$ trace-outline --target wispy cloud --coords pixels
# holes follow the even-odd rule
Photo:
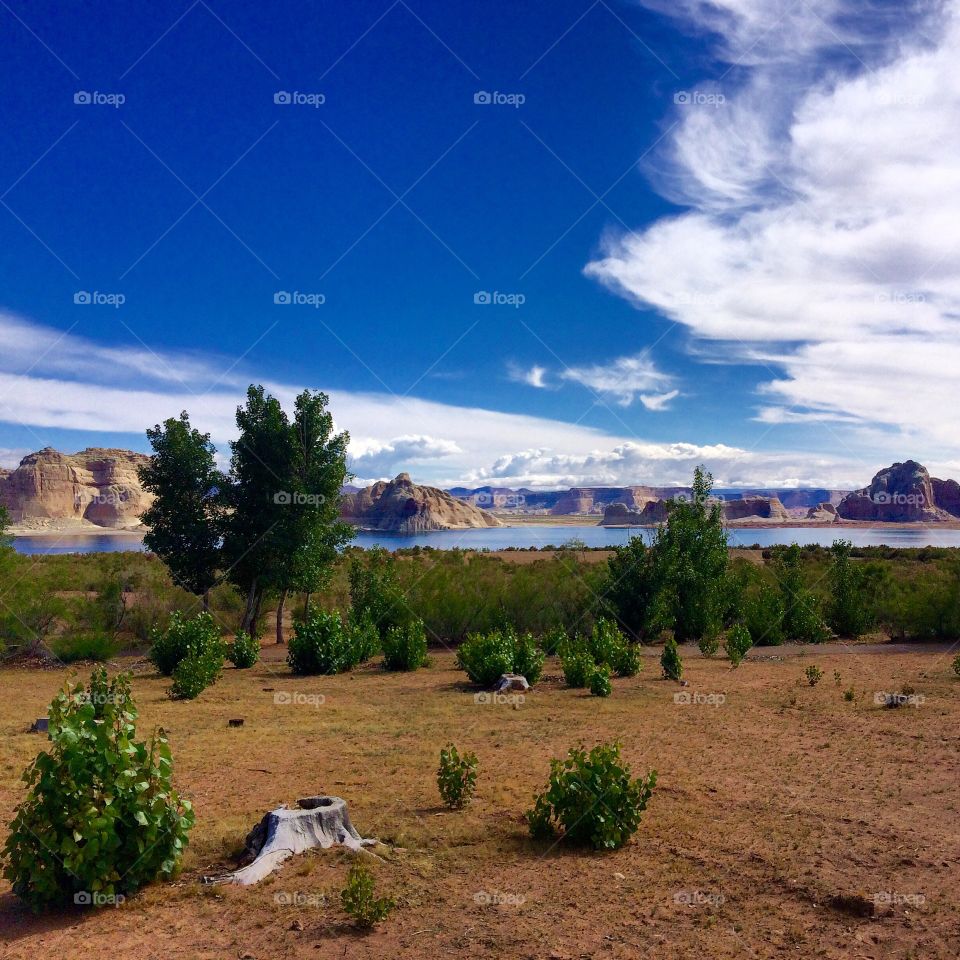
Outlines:
[[[671,383],[673,378],[657,369],[652,359],[644,353],[634,356],[621,357],[605,364],[596,364],[588,366],[567,368],[559,374],[562,379],[578,383],[589,388],[602,396],[611,398],[618,404],[625,407],[630,405],[638,394],[663,388]],[[677,395],[678,391],[672,391],[672,395],[665,395],[664,403]],[[648,409],[660,409],[663,407],[651,406]]]

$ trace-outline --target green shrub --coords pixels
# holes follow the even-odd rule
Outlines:
[[[642,670],[642,661],[638,645],[630,642],[625,641],[616,654],[614,663],[610,664],[616,676],[623,678],[633,677]]]
[[[374,622],[367,614],[363,614],[357,619],[351,613],[351,619],[348,626],[353,653],[352,658],[355,663],[365,663],[381,651],[383,647],[380,634]]]
[[[294,625],[294,636],[289,640],[287,661],[293,672],[299,675],[332,675],[351,669],[356,663],[356,648],[350,633],[344,626],[339,614],[311,610],[306,620],[296,621]]]
[[[219,643],[217,646],[209,646],[197,654],[189,656],[179,662],[173,673],[169,693],[170,699],[181,700],[192,700],[220,678],[224,663],[226,647]]]
[[[58,637],[51,645],[52,651],[58,659],[65,663],[72,663],[77,661],[86,660],[101,662],[109,660],[119,652],[119,642],[111,636],[97,633]]]
[[[566,684],[572,688],[581,688],[586,687],[596,665],[589,651],[579,638],[575,638],[568,645],[561,655],[561,664]]]
[[[227,657],[237,669],[248,669],[254,666],[259,660],[261,648],[259,639],[240,630],[236,635],[234,640],[229,647]]]
[[[189,619],[184,618],[178,610],[171,615],[167,630],[154,629],[149,657],[160,673],[170,677],[179,663],[187,657],[200,657],[208,648],[222,648],[220,631],[211,614],[202,612]]]
[[[541,636],[540,643],[541,648],[547,656],[554,656],[559,654],[568,642],[568,637],[566,632],[563,627],[557,626],[548,631]]]
[[[808,684],[812,687],[817,685],[823,677],[823,671],[815,665],[808,665],[805,670],[805,674]]]
[[[682,678],[683,668],[682,661],[680,657],[676,640],[672,638],[668,638],[665,642],[663,651],[661,657],[661,667],[664,678],[679,682]]]
[[[485,687],[493,686],[505,672],[522,674],[532,686],[541,676],[545,656],[537,646],[533,636],[529,633],[519,636],[510,628],[485,634],[470,635],[459,647],[457,653],[457,665],[466,672],[471,681]]]
[[[748,592],[743,605],[744,625],[752,638],[756,638],[756,645],[762,646],[781,645],[784,641],[784,619],[785,613],[784,600],[778,587],[766,582],[762,582],[753,590]]]
[[[351,613],[356,622],[367,620],[372,623],[381,638],[392,626],[401,626],[412,618],[405,596],[397,581],[396,559],[381,547],[351,556],[348,576],[351,602]]]
[[[526,815],[532,835],[536,838],[554,837],[558,831],[572,843],[589,845],[596,849],[615,849],[621,847],[637,829],[656,782],[656,770],[644,778],[632,779],[630,768],[620,759],[620,743],[595,746],[588,754],[584,747],[572,748],[564,760],[551,760],[551,774],[547,789],[535,798],[533,807]]]
[[[855,698],[854,688],[852,686],[843,691],[843,697],[846,702],[853,702]]]
[[[595,664],[600,665],[607,664],[619,677],[631,677],[638,673],[642,665],[637,647],[630,643],[612,620],[601,617],[595,623],[587,643],[587,647]]]
[[[461,756],[452,743],[441,750],[437,778],[438,788],[444,803],[452,809],[460,809],[469,802],[475,790],[478,766],[478,759],[473,752]]]
[[[136,709],[130,694],[129,676],[121,675],[109,681],[103,667],[93,671],[87,690],[82,683],[62,689],[49,708],[50,750],[41,752],[22,776],[31,789],[13,819],[5,846],[4,877],[12,883],[14,893],[35,908],[79,902],[106,904],[128,895],[157,878],[168,878],[175,872],[194,821],[193,809],[171,787],[172,762],[168,743],[161,731],[148,743],[136,740]]]
[[[720,643],[719,634],[715,632],[704,633],[698,642],[699,649],[704,657],[711,658],[718,652]]]
[[[360,862],[355,862],[350,869],[346,886],[341,892],[341,902],[345,911],[361,929],[368,929],[387,917],[395,906],[395,900],[390,897],[377,898],[374,893],[374,879],[368,868]]]
[[[732,668],[738,667],[753,644],[750,632],[744,625],[738,624],[731,628],[726,637],[725,648]]]
[[[417,620],[389,627],[383,639],[384,666],[391,671],[414,671],[427,663],[427,642],[423,621]]]
[[[606,697],[610,695],[612,691],[610,679],[610,669],[606,664],[602,664],[595,667],[590,677],[589,688],[592,695],[600,697]]]

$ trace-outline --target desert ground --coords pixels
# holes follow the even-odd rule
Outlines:
[[[62,957],[210,958],[512,956],[524,958],[641,957],[955,958],[960,952],[960,826],[957,800],[960,705],[948,647],[862,644],[754,649],[738,671],[685,650],[687,688],[662,680],[654,649],[637,678],[616,680],[606,701],[564,687],[557,662],[549,659],[543,681],[518,704],[478,703],[449,651],[434,651],[431,667],[412,674],[387,674],[375,662],[338,677],[294,678],[283,661],[284,647],[270,646],[252,671],[229,670],[195,702],[170,702],[164,680],[143,660],[121,658],[110,667],[133,669],[141,737],[160,724],[171,736],[177,788],[194,802],[198,818],[178,882],[149,887],[119,907],[33,916],[0,882],[0,954],[9,958]],[[269,808],[320,792],[343,796],[361,835],[378,838],[377,887],[398,897],[398,910],[368,935],[353,932],[338,902],[351,855],[337,850],[304,853],[255,888],[204,886],[200,878],[232,866],[248,831]],[[637,775],[655,767],[660,780],[636,837],[618,852],[603,854],[529,840],[523,814],[548,777],[549,761],[573,745],[616,738]],[[0,671],[0,817],[4,829],[24,791],[18,775],[45,742],[27,729],[72,671],[22,667]],[[479,755],[481,767],[476,799],[462,812],[442,809],[434,780],[439,750],[449,739]],[[890,710],[874,704],[875,693],[913,688],[917,705]],[[824,678],[812,688],[803,674],[808,664],[820,666]]]

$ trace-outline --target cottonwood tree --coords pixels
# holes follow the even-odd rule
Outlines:
[[[185,410],[178,418],[170,418],[146,432],[154,452],[150,459],[138,472],[143,488],[154,495],[153,503],[142,516],[142,522],[149,527],[143,542],[166,564],[176,585],[203,598],[203,610],[209,609],[209,591],[216,584],[221,560],[220,544],[223,533],[224,510],[221,496],[225,481],[215,462],[216,450],[208,435],[193,428]]]

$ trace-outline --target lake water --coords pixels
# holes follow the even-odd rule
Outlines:
[[[501,550],[508,547],[528,547],[559,546],[573,539],[581,540],[588,546],[612,546],[626,543],[631,536],[642,536],[649,541],[653,531],[647,528],[609,528],[594,526],[553,525],[524,526],[445,531],[411,535],[361,533],[352,542],[361,547],[382,546],[391,550],[417,546],[428,546],[440,549],[478,549]],[[849,539],[855,546],[884,545],[895,547],[918,547],[929,546],[960,547],[960,529],[943,529],[936,526],[905,525],[901,527],[870,528],[864,527],[796,527],[733,529],[729,531],[731,546],[769,546],[792,543],[829,545],[837,538]],[[25,554],[44,554],[110,552],[144,549],[140,539],[132,535],[96,534],[92,535],[56,535],[13,538],[14,548]]]

